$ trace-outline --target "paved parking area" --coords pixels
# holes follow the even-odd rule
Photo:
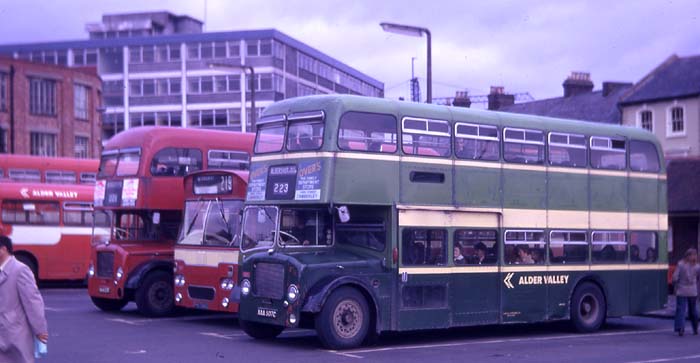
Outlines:
[[[286,330],[277,340],[266,342],[253,340],[240,330],[234,316],[196,311],[186,311],[169,318],[153,319],[140,316],[132,303],[119,313],[105,313],[94,308],[83,288],[45,288],[41,291],[45,298],[50,328],[49,357],[43,362],[225,362],[347,362],[370,361],[413,362],[560,362],[565,361],[588,362],[616,362],[643,363],[681,361],[700,361],[700,337],[691,335],[680,338],[672,333],[671,320],[643,317],[629,317],[622,319],[611,319],[605,329],[595,334],[583,335],[573,333],[566,323],[477,327],[439,331],[392,334],[382,337],[377,345],[345,351],[331,351],[323,349],[312,330]]]

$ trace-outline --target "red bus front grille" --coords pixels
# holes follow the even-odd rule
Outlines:
[[[97,252],[97,262],[96,273],[98,277],[112,278],[114,271],[114,252]]]

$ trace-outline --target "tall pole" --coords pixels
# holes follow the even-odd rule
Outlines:
[[[426,33],[427,41],[427,103],[432,103],[432,83],[431,50],[431,34],[429,30],[423,27],[422,32]]]
[[[256,132],[256,115],[255,96],[256,82],[254,68],[251,66],[245,66],[250,71],[251,77],[251,129],[250,131],[254,133]]]

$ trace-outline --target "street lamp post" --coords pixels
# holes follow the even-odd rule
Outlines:
[[[411,36],[420,37],[425,33],[427,40],[427,103],[432,103],[432,86],[431,63],[431,33],[427,28],[383,22],[380,25],[384,31],[399,34]]]
[[[253,66],[241,65],[230,64],[224,63],[209,63],[208,65],[210,69],[224,68],[225,69],[238,69],[249,72],[251,76],[250,82],[245,82],[250,85],[251,93],[251,128],[250,132],[256,132],[256,116],[255,95],[255,91],[256,87],[255,82],[255,74]],[[246,108],[244,103],[243,107],[245,112]],[[243,92],[246,92],[246,88],[245,86]]]

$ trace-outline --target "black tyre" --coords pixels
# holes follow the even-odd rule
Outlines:
[[[239,319],[239,324],[243,331],[250,336],[256,339],[265,340],[273,339],[280,335],[284,328],[283,326],[279,326],[260,323],[247,321]]]
[[[329,349],[347,349],[359,346],[364,342],[368,335],[370,320],[370,314],[368,304],[365,298],[360,292],[353,288],[347,287],[343,287],[334,291],[326,301],[321,311],[317,316],[315,321],[315,325],[318,336],[324,346]]]
[[[574,327],[578,332],[585,333],[593,332],[597,330],[604,324],[606,316],[606,304],[604,296],[599,287],[594,284],[586,282],[578,286],[573,293],[571,301],[571,321]]]
[[[173,281],[172,274],[162,271],[155,271],[148,274],[144,280],[141,286],[137,289],[135,299],[138,309],[143,315],[154,317],[159,317],[166,316],[173,313],[175,306],[174,302]]]
[[[103,298],[91,297],[93,304],[101,310],[109,312],[118,311],[122,309],[129,302],[125,299],[107,299]]]
[[[22,253],[18,254],[16,254],[15,257],[18,261],[24,264],[29,267],[33,274],[35,279],[35,281],[39,282],[38,273],[38,268],[37,264],[34,259],[30,256]]]

